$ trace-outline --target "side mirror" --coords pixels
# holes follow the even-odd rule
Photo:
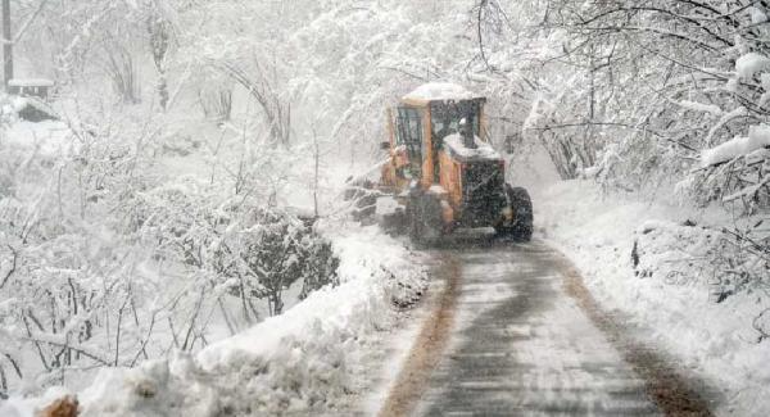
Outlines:
[[[380,143],[380,150],[387,151],[388,149],[389,151],[391,146],[389,141],[385,141]]]

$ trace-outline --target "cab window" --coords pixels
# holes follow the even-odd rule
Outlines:
[[[422,120],[420,112],[416,109],[405,107],[399,107],[397,121],[397,145],[405,145],[410,162],[410,173],[414,177],[419,177],[422,163],[422,143],[423,139]]]
[[[435,144],[439,147],[444,137],[460,132],[460,122],[463,118],[472,125],[474,134],[480,137],[480,115],[481,103],[475,100],[469,101],[434,103],[431,106],[431,129]]]

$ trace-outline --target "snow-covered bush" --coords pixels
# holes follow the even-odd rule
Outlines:
[[[338,259],[331,249],[331,244],[305,225],[298,219],[284,213],[268,209],[257,209],[246,213],[242,222],[238,226],[238,231],[230,234],[221,244],[228,246],[226,251],[238,256],[242,262],[234,263],[233,275],[238,276],[242,281],[238,290],[258,298],[267,298],[270,315],[280,315],[284,308],[283,292],[302,279],[302,288],[301,298],[305,298],[309,293],[326,285],[336,283]]]
[[[682,2],[667,0],[642,0],[595,2],[552,0],[541,5],[543,19],[540,27],[549,47],[541,59],[545,66],[525,128],[525,136],[543,143],[562,178],[590,177],[609,189],[639,192],[652,197],[665,196],[684,206],[723,205],[723,209],[732,213],[736,224],[724,224],[711,233],[713,242],[695,247],[708,262],[691,261],[715,284],[717,299],[733,293],[765,290],[770,233],[762,221],[770,212],[770,113],[767,109],[770,87],[768,5],[747,0]],[[649,267],[671,268],[671,260],[648,256]],[[658,233],[640,236],[640,244]],[[679,249],[676,239],[664,239]],[[652,270],[643,268],[638,272],[643,275]]]
[[[531,135],[543,141],[563,177],[574,177],[583,169],[590,169],[600,181],[623,188],[652,191],[681,182],[691,187],[687,200],[739,198],[733,194],[741,190],[761,200],[767,192],[762,165],[766,158],[754,152],[744,164],[743,155],[764,147],[757,138],[767,121],[765,84],[767,37],[767,9],[748,1],[720,1],[676,2],[671,0],[579,3],[558,0],[547,2],[542,28],[554,47],[546,56],[547,68],[528,129]],[[727,158],[715,158],[715,153],[725,156],[725,147],[746,149],[744,154]],[[732,141],[736,137],[749,137],[755,145],[751,150]]]
[[[303,257],[303,272],[302,289],[299,295],[299,299],[305,299],[313,292],[318,290],[328,285],[338,285],[339,282],[338,271],[340,261],[337,255],[334,253],[332,243],[328,240],[312,234],[303,243],[301,250]]]
[[[164,118],[112,117],[101,120],[83,112],[69,127],[60,123],[55,128],[68,133],[42,148],[33,143],[0,142],[0,165],[3,187],[0,201],[0,391],[4,396],[11,388],[33,392],[43,386],[88,378],[82,370],[108,366],[134,366],[148,359],[165,355],[171,349],[195,352],[222,335],[221,326],[233,333],[261,319],[263,299],[268,301],[267,314],[279,314],[285,305],[297,303],[299,291],[304,298],[325,285],[337,283],[338,259],[326,238],[286,212],[265,206],[263,197],[250,182],[245,185],[252,195],[237,195],[229,175],[216,179],[187,176],[172,179],[157,166],[163,158],[179,158],[180,152],[167,153],[167,140],[177,141],[176,136],[161,133]],[[235,319],[240,311],[245,320]],[[283,293],[293,286],[290,296]]]
[[[334,223],[320,226],[335,229],[331,234],[335,253],[340,253],[340,286],[328,286],[311,294],[301,303],[279,316],[272,317],[235,336],[210,345],[195,355],[179,351],[167,358],[147,361],[132,369],[123,367],[102,369],[93,383],[77,394],[83,416],[111,416],[177,415],[200,416],[332,412],[351,395],[361,395],[358,379],[371,370],[366,350],[378,349],[379,332],[390,328],[399,318],[401,309],[394,303],[395,297],[418,297],[415,293],[424,291],[427,284],[426,270],[417,254],[407,250],[404,244],[386,236],[373,227],[363,229]],[[1,411],[40,409],[68,392],[60,389],[43,397],[25,399],[13,398]],[[407,295],[403,288],[413,288]]]

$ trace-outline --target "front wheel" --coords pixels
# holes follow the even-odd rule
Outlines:
[[[435,244],[440,240],[442,233],[441,202],[436,198],[426,194],[414,196],[410,199],[407,211],[409,222],[409,235],[411,240],[419,245],[425,245],[427,246]]]

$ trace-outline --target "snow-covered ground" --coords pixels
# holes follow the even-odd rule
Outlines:
[[[288,412],[323,412],[350,407],[350,398],[360,399],[374,376],[366,374],[382,365],[371,358],[387,358],[375,351],[388,344],[383,341],[400,322],[403,313],[395,306],[417,301],[427,286],[425,269],[419,255],[410,251],[400,242],[384,235],[375,227],[361,228],[357,226],[336,224],[327,232],[332,236],[341,259],[341,286],[318,291],[283,314],[269,319],[237,335],[214,344],[195,355],[177,354],[171,359],[149,361],[135,369],[104,369],[90,387],[78,394],[84,416],[135,416],[158,415],[210,416],[230,413],[236,415],[261,415]],[[28,416],[67,392],[62,388],[53,388],[43,398],[25,399],[14,398],[0,406],[1,416]]]
[[[738,292],[734,295],[714,283],[720,279],[706,264],[721,226],[729,223],[725,213],[715,210],[695,210],[613,193],[605,194],[591,181],[578,180],[558,183],[535,195],[535,204],[540,236],[564,252],[582,272],[588,286],[598,300],[608,308],[618,311],[640,329],[640,337],[657,345],[697,375],[711,381],[715,388],[723,391],[716,413],[720,415],[770,416],[770,369],[766,366],[770,353],[770,342],[760,339],[753,320],[770,306],[770,296],[759,288]]]

